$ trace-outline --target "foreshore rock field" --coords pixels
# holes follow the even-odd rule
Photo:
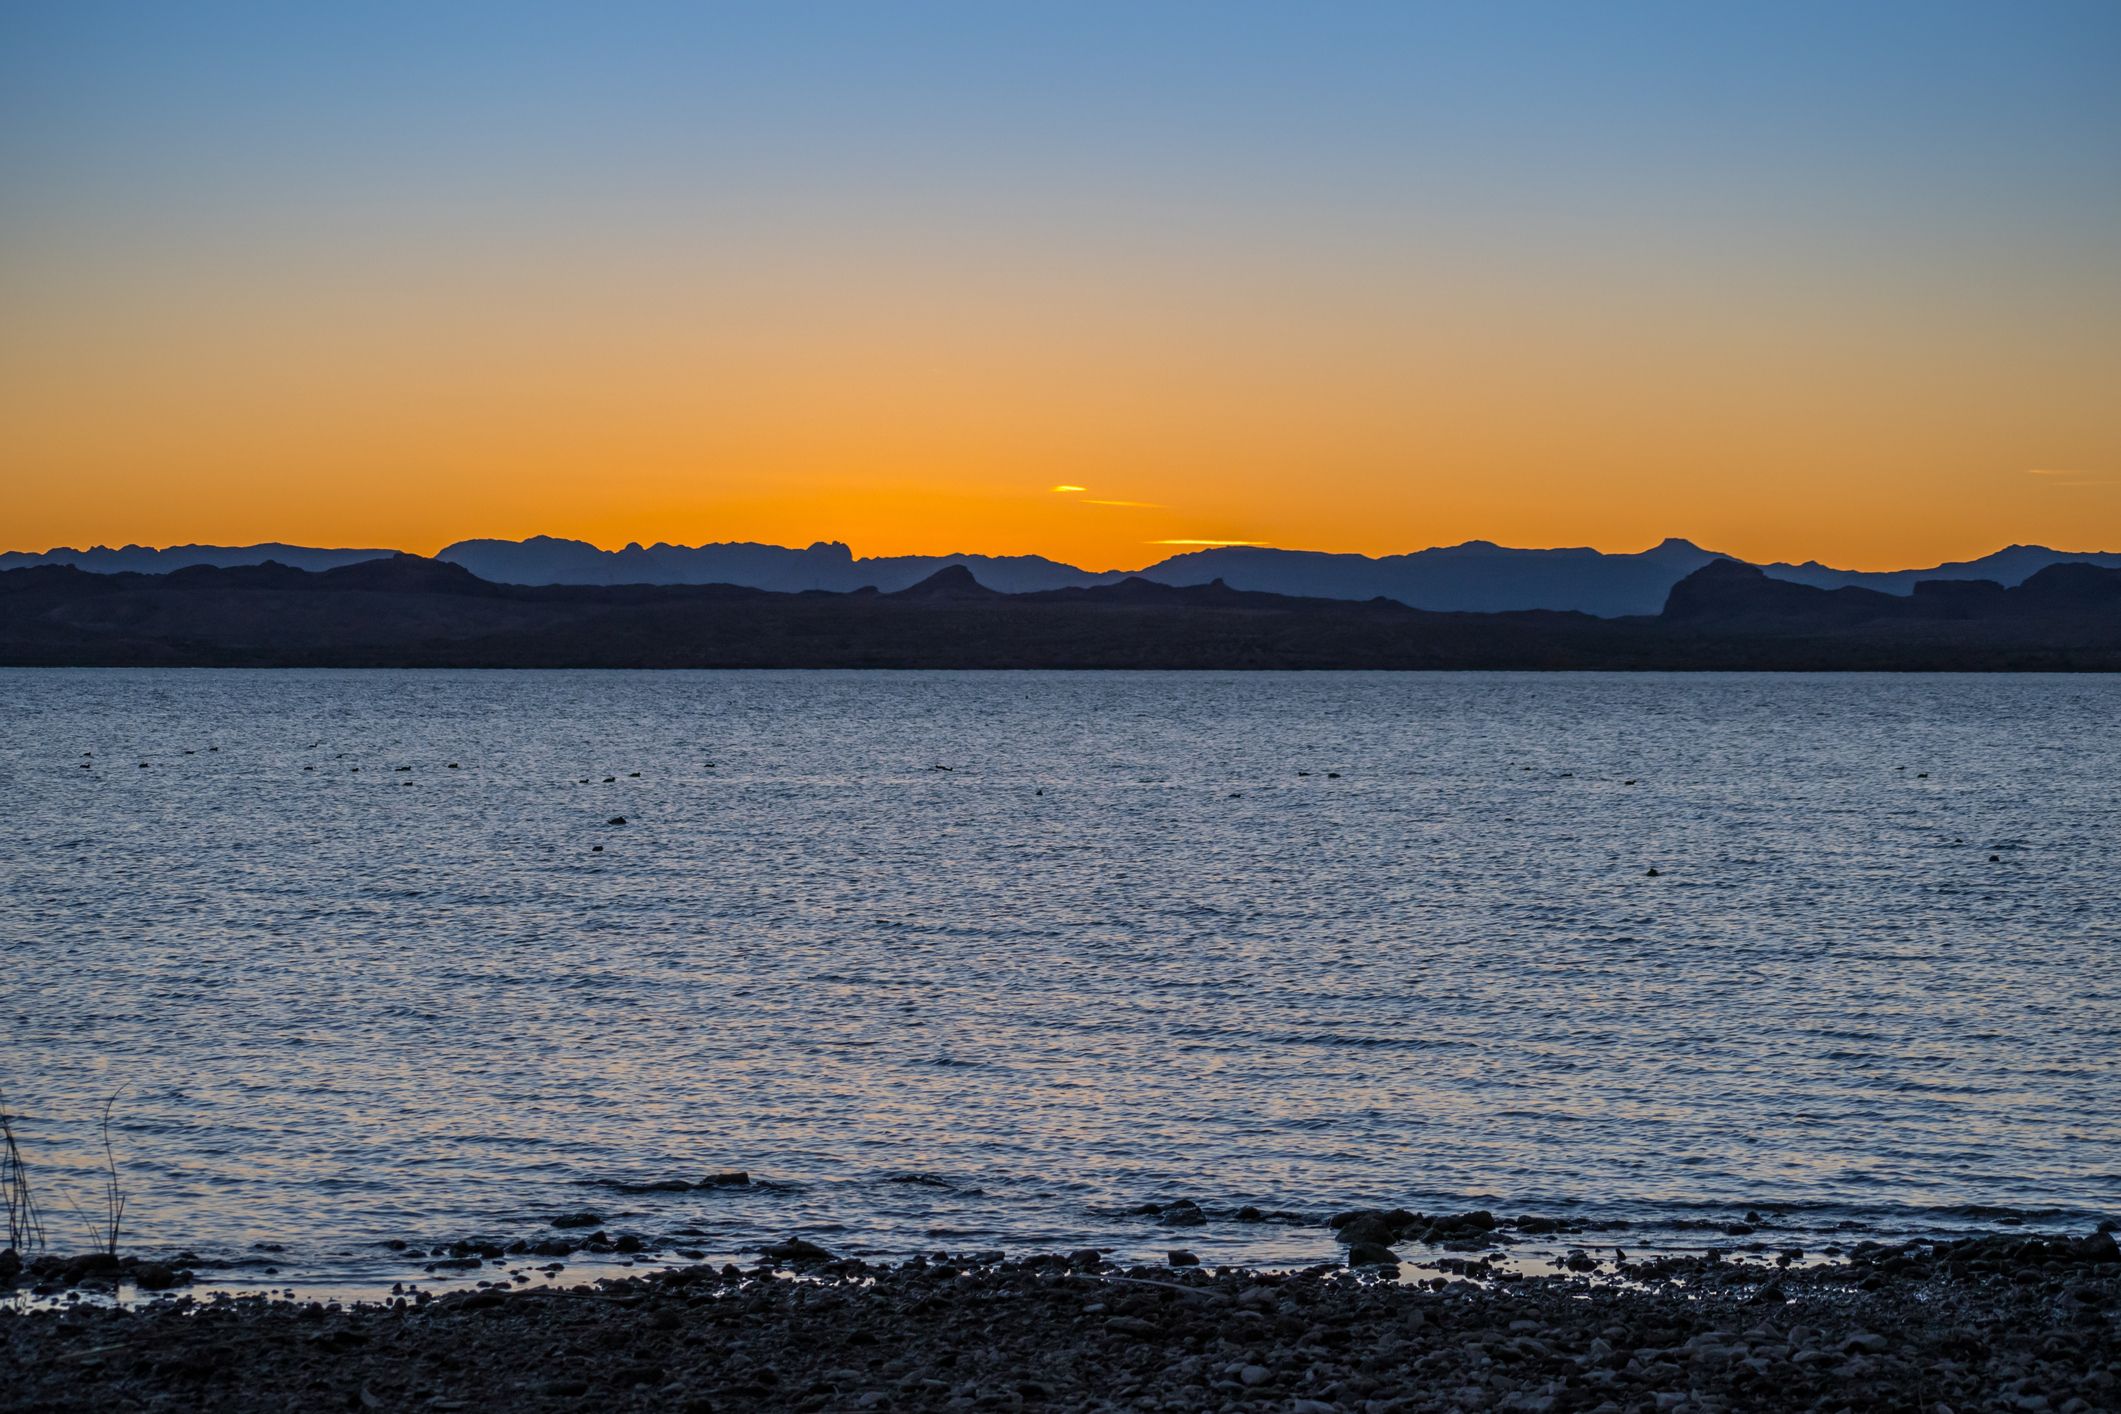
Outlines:
[[[344,1306],[284,1299],[167,1297],[126,1306],[92,1302],[0,1310],[0,1405],[20,1411],[437,1409],[826,1410],[1080,1409],[1322,1411],[1513,1410],[2052,1410],[2062,1414],[2121,1408],[2121,1251],[2104,1231],[2076,1238],[2008,1234],[1865,1249],[1831,1266],[1670,1257],[1597,1272],[1392,1281],[1388,1265],[1278,1273],[1192,1266],[1116,1268],[1091,1251],[1017,1258],[925,1258],[890,1267],[834,1258],[806,1242],[777,1243],[752,1269],[702,1264],[574,1288],[508,1286]]]

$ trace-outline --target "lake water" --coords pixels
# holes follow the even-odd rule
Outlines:
[[[372,1243],[544,1235],[550,1216],[579,1208],[722,1255],[792,1233],[859,1254],[1082,1247],[1290,1264],[1337,1255],[1325,1229],[1234,1222],[1238,1205],[1321,1213],[1365,1203],[1631,1219],[1628,1246],[1726,1241],[1688,1226],[1759,1209],[1777,1244],[1925,1232],[2008,1217],[2072,1226],[2121,1208],[2121,680],[2097,677],[0,671],[0,1088],[41,1184],[56,1246],[86,1246],[66,1196],[90,1207],[95,1108],[112,1091],[135,1246],[234,1255],[271,1242],[288,1277],[374,1277],[404,1263]],[[743,1190],[629,1195],[609,1186],[732,1169],[763,1181]],[[1175,1234],[1127,1208],[1187,1195],[1212,1221]]]

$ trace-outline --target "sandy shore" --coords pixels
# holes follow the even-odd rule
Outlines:
[[[1718,1410],[2101,1410],[2121,1408],[2121,1256],[2110,1234],[2050,1239],[2005,1235],[1871,1250],[1831,1266],[1789,1267],[1699,1257],[1633,1264],[1624,1273],[1420,1284],[1323,1266],[1295,1274],[1113,1267],[1087,1253],[983,1263],[920,1261],[888,1268],[793,1253],[746,1270],[698,1265],[586,1288],[476,1291],[347,1307],[282,1301],[167,1299],[140,1307],[0,1312],[0,1405],[17,1410],[622,1408],[698,1410],[801,1409]]]

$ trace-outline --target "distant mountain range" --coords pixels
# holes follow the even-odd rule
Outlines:
[[[401,552],[390,549],[326,549],[269,542],[239,547],[190,544],[163,548],[134,545],[119,547],[96,546],[88,549],[58,548],[43,552],[0,552],[0,570],[48,565],[64,565],[95,573],[126,573],[159,574],[197,566],[232,567],[273,562],[304,570],[323,570],[380,558],[388,558]]]
[[[1516,549],[1481,541],[1381,557],[1256,547],[1215,547],[1173,556],[1136,573],[1086,570],[1038,556],[948,555],[857,558],[845,544],[823,541],[801,549],[749,543],[640,546],[608,552],[582,541],[539,536],[521,541],[474,539],[452,544],[436,556],[492,583],[520,585],[731,585],[784,592],[904,589],[949,566],[967,567],[984,587],[1012,594],[1116,584],[1131,578],[1178,586],[1222,583],[1233,589],[1291,596],[1358,601],[1382,597],[1413,608],[1442,612],[1567,611],[1610,617],[1657,613],[1678,581],[1722,556],[1681,539],[1669,539],[1644,552],[1610,554],[1586,548]],[[246,547],[180,546],[0,553],[0,570],[61,564],[99,573],[161,573],[198,566],[229,568],[273,562],[315,572],[395,554],[376,549],[321,549],[273,543]],[[1849,571],[1810,562],[1758,566],[1771,578],[1825,589],[1862,588],[1905,596],[1921,581],[1984,580],[2014,587],[2050,565],[2071,561],[2121,569],[2121,552],[2062,552],[2048,547],[2014,545],[1975,560],[1897,571]]]
[[[1862,587],[1822,588],[1768,576],[1761,569],[1718,558],[1680,579],[1659,614],[1610,618],[1546,610],[1481,613],[1420,611],[1385,597],[1357,600],[1244,591],[1220,580],[1180,586],[1133,575],[1113,583],[1004,594],[982,584],[968,567],[951,564],[898,591],[777,591],[729,585],[507,585],[481,579],[460,564],[401,555],[312,572],[275,564],[188,568],[160,575],[92,573],[59,564],[0,571],[0,664],[110,666],[1440,669],[2121,670],[2121,569],[2074,562],[2047,566],[2014,587],[1992,581],[1922,580],[1905,596]]]

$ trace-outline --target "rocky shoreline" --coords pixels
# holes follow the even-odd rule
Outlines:
[[[1118,1268],[1095,1254],[918,1258],[892,1267],[839,1258],[798,1239],[772,1246],[752,1268],[698,1264],[575,1288],[512,1284],[354,1305],[247,1298],[0,1310],[0,1403],[20,1411],[561,1408],[717,1410],[972,1409],[1542,1410],[2097,1410],[2121,1408],[2121,1250],[2107,1230],[2072,1239],[2013,1233],[1865,1248],[1829,1265],[1669,1256],[1610,1270],[1531,1276],[1479,1270],[1402,1282],[1385,1262],[1274,1273],[1188,1265]],[[1391,1213],[1348,1214],[1350,1254],[1394,1226]]]
[[[1758,1257],[1784,1267],[1806,1257],[1802,1234],[1779,1211],[1663,1219],[1648,1231],[1621,1217],[1498,1215],[1486,1209],[1428,1215],[1403,1208],[1350,1210],[1328,1215],[1243,1205],[1207,1208],[1191,1197],[1147,1201],[1104,1214],[1142,1221],[1166,1240],[1161,1244],[1172,1266],[1199,1265],[1198,1256],[1173,1246],[1189,1230],[1221,1224],[1320,1229],[1344,1247],[1350,1267],[1398,1267],[1403,1260],[1441,1273],[1506,1282],[1544,1266],[1586,1273],[1607,1270],[1624,1277],[1644,1260],[1613,1244],[1644,1238],[1651,1249],[1685,1233],[1747,1239],[1720,1251],[1736,1260]],[[547,1215],[529,1232],[479,1234],[432,1240],[393,1238],[369,1244],[376,1256],[364,1285],[372,1296],[394,1277],[391,1292],[499,1276],[515,1283],[553,1279],[572,1269],[571,1281],[629,1275],[628,1269],[705,1262],[714,1235],[698,1226],[659,1224],[646,1212],[606,1213],[584,1207]],[[16,1287],[39,1299],[133,1287],[150,1293],[203,1284],[219,1290],[267,1277],[278,1290],[287,1264],[305,1269],[280,1243],[257,1242],[246,1253],[206,1255],[187,1250],[154,1257],[92,1252],[72,1256],[45,1251],[25,1262],[13,1251],[0,1250],[0,1293]],[[772,1187],[740,1170],[693,1180],[612,1181],[601,1185],[628,1196]],[[777,1258],[827,1259],[833,1254],[793,1239],[737,1250]],[[1850,1222],[1829,1233],[1815,1260],[1844,1257]],[[998,1250],[959,1255],[977,1266],[1001,1260],[1005,1254]],[[889,1182],[940,1184],[927,1175],[906,1174]],[[1403,1259],[1397,1247],[1424,1248],[1426,1257]],[[2002,1224],[2023,1227],[2023,1217],[2003,1216]],[[1112,1249],[1099,1249],[1108,1260],[1125,1261]]]

